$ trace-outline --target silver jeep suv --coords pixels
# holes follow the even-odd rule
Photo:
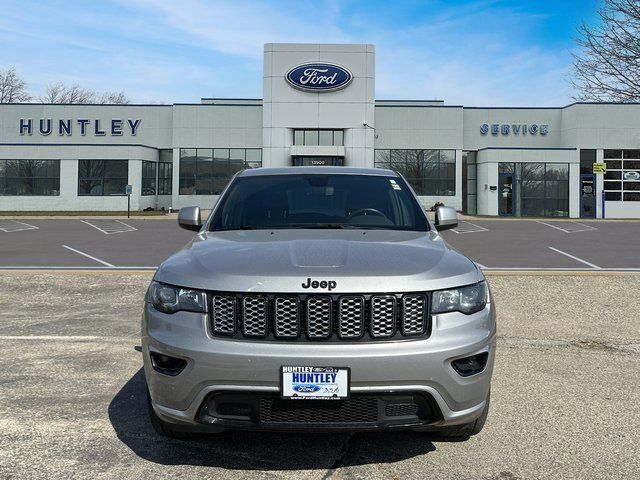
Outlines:
[[[296,167],[247,170],[233,177],[206,222],[202,223],[198,207],[180,209],[179,225],[198,232],[191,243],[161,264],[148,290],[142,320],[142,345],[151,421],[157,432],[170,437],[183,437],[194,432],[219,432],[226,429],[344,429],[348,430],[409,429],[435,432],[444,436],[466,438],[480,431],[487,417],[496,338],[496,313],[485,278],[474,262],[446,245],[438,231],[457,226],[456,210],[444,206],[436,209],[435,224],[429,220],[408,183],[391,170],[336,167]]]

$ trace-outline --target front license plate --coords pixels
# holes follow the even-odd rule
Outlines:
[[[324,367],[284,366],[281,369],[281,393],[283,398],[288,399],[307,399],[336,400],[349,398],[350,368]]]

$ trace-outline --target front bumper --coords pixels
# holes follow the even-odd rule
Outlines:
[[[482,311],[469,316],[455,312],[433,316],[430,338],[415,340],[364,342],[335,342],[331,343],[233,340],[211,337],[206,315],[181,311],[171,315],[159,312],[146,303],[142,323],[142,342],[145,374],[154,410],[162,420],[189,428],[211,429],[238,428],[262,428],[256,422],[212,421],[202,416],[202,407],[213,395],[232,394],[273,397],[279,394],[280,369],[281,365],[318,366],[347,366],[351,368],[351,391],[353,396],[421,395],[433,402],[434,415],[421,422],[377,422],[372,428],[410,428],[428,425],[439,427],[467,423],[479,417],[484,410],[494,364],[496,333],[495,311],[492,302]],[[488,351],[486,367],[481,373],[462,378],[451,366],[450,361]],[[176,376],[169,376],[158,372],[151,366],[150,351],[185,359],[188,365]],[[357,425],[333,425],[337,427],[357,427]]]

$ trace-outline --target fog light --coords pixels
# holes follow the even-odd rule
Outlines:
[[[479,354],[452,361],[452,365],[455,371],[461,376],[466,377],[479,373],[485,369],[488,357],[488,352],[484,352]]]
[[[150,356],[152,365],[155,370],[160,373],[171,376],[176,376],[184,369],[187,364],[185,360],[154,352],[151,352]]]

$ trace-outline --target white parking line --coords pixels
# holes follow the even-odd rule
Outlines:
[[[5,231],[3,232],[9,233],[21,231],[25,231],[39,229],[39,227],[22,222],[15,220],[0,220],[0,230]]]
[[[495,272],[506,271],[504,272],[515,271],[530,272],[544,271],[555,272],[553,271],[572,272],[592,272],[597,271],[598,273],[617,272],[632,272],[630,273],[640,272],[640,268],[618,267],[603,267],[596,269],[592,268],[580,267],[536,267],[524,266],[522,267],[493,267],[485,269],[489,272]]]
[[[25,335],[21,336],[13,335],[0,335],[0,340],[28,340],[47,341],[51,340],[60,341],[93,341],[101,339],[97,336],[65,336],[43,335]]]
[[[123,233],[138,230],[136,228],[123,222],[119,220],[80,220],[81,222],[86,224],[96,229],[105,234]]]
[[[49,270],[68,270],[72,271],[77,270],[81,271],[85,270],[90,271],[134,271],[138,270],[149,271],[153,271],[157,270],[158,266],[114,266],[110,267],[104,266],[55,266],[47,265],[45,266],[0,266],[0,271],[25,270],[32,270],[36,271]]]
[[[463,223],[471,226],[471,228],[467,227],[459,227],[451,230],[454,232],[458,234],[470,233],[485,232],[490,230],[486,228],[476,224],[466,221],[462,221],[458,223],[461,224]]]
[[[563,251],[553,247],[549,246],[548,247],[548,248],[556,252],[582,263],[591,267],[591,268],[600,270],[603,268],[594,264],[575,256]]]
[[[583,228],[573,229],[569,230],[556,225],[538,220],[537,222],[544,225],[566,233],[574,233],[597,230],[597,228],[580,222],[566,222],[572,225],[577,225]]]
[[[73,248],[66,245],[61,245],[65,248],[76,253],[91,259],[106,266],[111,268],[115,268],[115,265],[109,263],[100,259],[83,252]]]

